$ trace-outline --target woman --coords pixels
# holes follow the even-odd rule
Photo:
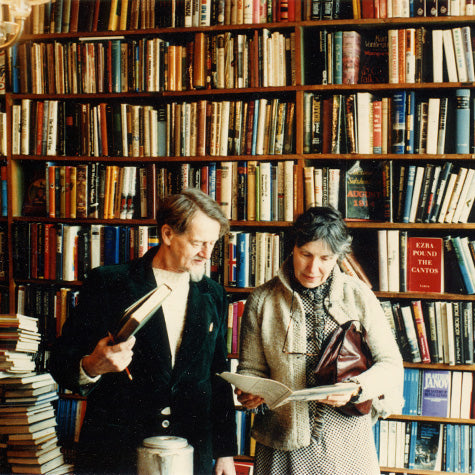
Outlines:
[[[351,381],[357,382],[357,389],[351,394],[335,394],[318,402],[291,402],[271,411],[264,406],[256,415],[253,434],[257,442],[255,461],[255,474],[371,475],[380,473],[374,442],[371,414],[363,416],[346,416],[337,409],[342,405],[373,399],[372,416],[377,417],[399,412],[402,406],[403,364],[398,348],[377,298],[364,283],[341,272],[336,261],[350,251],[351,236],[339,212],[331,208],[315,207],[309,209],[296,220],[293,227],[293,253],[284,263],[277,276],[255,290],[248,298],[242,321],[239,373],[274,379],[294,389],[316,386],[313,370],[318,362],[318,354],[322,341],[340,325],[349,320],[359,320],[365,328],[374,363],[372,367]],[[264,403],[260,397],[237,390],[239,400],[247,409],[253,409]]]

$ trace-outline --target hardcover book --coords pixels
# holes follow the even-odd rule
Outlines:
[[[115,334],[114,339],[115,342],[120,342],[125,341],[139,331],[142,326],[143,326],[162,304],[164,300],[168,297],[172,290],[169,286],[163,284],[159,287],[154,289],[145,295],[126,309],[119,323],[118,330]]]
[[[443,242],[442,238],[409,237],[408,242],[407,265],[407,290],[410,292],[427,292],[444,293],[444,272],[443,249]]]

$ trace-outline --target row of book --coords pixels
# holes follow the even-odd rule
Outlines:
[[[296,213],[295,208],[296,186],[296,167],[293,161],[264,162],[250,161],[223,161],[217,162],[171,164],[165,167],[153,166],[152,171],[156,176],[157,189],[156,194],[157,198],[162,198],[169,194],[178,193],[187,188],[198,188],[218,202],[227,218],[232,220],[247,221],[292,221]]]
[[[353,2],[345,2],[337,0],[305,0],[303,3],[303,19],[308,20],[312,20],[347,19],[351,18],[355,19],[423,17],[474,15],[473,4],[458,0],[453,1],[445,0],[419,0],[415,1],[407,0],[398,0],[394,1],[380,0],[364,0]]]
[[[389,97],[380,97],[368,92],[358,92],[354,94],[337,94],[327,97],[319,93],[308,92],[304,94],[304,153],[320,153],[331,154],[348,153],[371,154],[437,154],[450,153],[465,154],[472,153],[474,149],[473,119],[474,111],[469,89],[456,89],[453,94],[429,98],[426,93],[411,91],[397,91]]]
[[[87,400],[79,399],[62,398],[57,401],[56,409],[57,419],[57,434],[60,444],[66,446],[70,446],[79,441],[79,437],[87,406]]]
[[[398,291],[429,292],[441,293],[445,291],[471,294],[475,293],[475,253],[474,249],[475,243],[467,236],[423,237],[416,236],[408,237],[407,231],[393,230],[378,230],[378,239],[379,290],[383,291],[400,292]]]
[[[283,261],[284,251],[283,233],[259,232],[252,233],[250,232],[232,231],[225,236],[223,246],[223,253],[222,266],[224,277],[224,285],[228,286],[245,288],[258,286],[271,279],[278,271]]]
[[[253,457],[255,453],[255,446],[256,442],[251,436],[251,430],[254,418],[254,414],[247,411],[236,410],[237,441],[238,448],[237,455],[244,455]]]
[[[455,371],[409,368],[404,369],[404,384],[403,393],[405,402],[402,411],[402,415],[416,415],[428,417],[434,417],[458,419],[471,419],[473,411],[472,405],[473,383],[473,373],[469,371]]]
[[[97,266],[123,263],[143,255],[150,247],[158,244],[156,226],[132,226],[98,225],[83,226],[57,223],[15,223],[12,236],[15,249],[14,268],[14,276],[18,279],[41,279],[65,281],[75,281],[83,279],[88,270]]]
[[[51,346],[60,334],[64,323],[78,303],[79,290],[55,285],[38,285],[37,284],[19,284],[16,289],[16,298],[17,312],[27,313],[38,319],[39,324],[42,336],[41,344],[36,359],[37,370],[46,370]]]
[[[145,218],[154,216],[154,210],[147,208],[146,189],[152,189],[152,186],[147,186],[147,181],[152,180],[151,171],[144,167],[97,164],[90,163],[75,166],[69,165],[46,165],[45,186],[47,190],[46,204],[46,215],[50,217],[67,218],[86,218],[96,215],[100,219],[131,219],[135,217]],[[87,205],[97,201],[97,209]],[[90,186],[93,181],[97,181],[96,187]],[[97,192],[97,198],[90,195]],[[24,206],[23,214],[27,214]],[[89,181],[89,174],[93,175]]]
[[[163,106],[157,106],[121,103],[105,104],[80,103],[53,100],[39,101],[24,99],[12,107],[12,151],[13,155],[68,156],[105,156],[138,157],[181,156],[274,155],[288,154],[295,151],[295,102],[287,102],[277,99],[262,99],[246,101],[215,101],[173,102]]]
[[[415,470],[432,470],[440,472],[472,473],[475,465],[475,451],[473,450],[475,437],[475,426],[467,424],[440,424],[435,422],[413,421],[379,420],[374,427],[375,440],[381,466],[402,469],[407,468]]]
[[[440,363],[451,365],[466,364],[473,364],[474,358],[474,342],[473,333],[474,317],[472,301],[431,301],[411,300],[406,303],[383,300],[381,302],[387,319],[392,329],[404,360],[409,362]]]
[[[295,64],[295,34],[274,32],[264,28],[258,37],[228,32],[214,34],[196,33],[191,40],[182,39],[175,43],[159,38],[137,40],[133,39],[84,38],[80,41],[58,42],[26,42],[14,47],[9,56],[7,75],[12,92],[43,94],[58,94],[180,91],[200,89],[287,86],[296,83]]]
[[[33,5],[32,15],[25,29],[32,34],[53,33],[134,30],[167,27],[192,27],[218,25],[251,24],[291,21],[296,21],[296,0],[279,0],[278,2],[249,0],[245,2],[236,2],[229,0],[208,0],[203,2],[170,0],[164,2],[156,0],[97,0],[93,1],[79,0],[57,0],[38,6]]]
[[[305,207],[330,205],[340,210],[347,220],[382,220],[388,222],[419,223],[462,223],[473,222],[474,217],[475,185],[475,170],[464,166],[454,167],[453,163],[446,161],[444,165],[427,163],[423,166],[400,164],[396,167],[393,161],[370,162],[357,160],[353,163],[348,161],[345,168],[310,166],[303,167],[304,197]]]

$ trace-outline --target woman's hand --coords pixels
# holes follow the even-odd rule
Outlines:
[[[264,403],[264,399],[262,397],[248,393],[246,393],[236,388],[235,391],[238,401],[247,409],[254,409]]]
[[[361,391],[361,387],[358,385],[354,391],[350,393],[340,393],[336,392],[333,394],[329,395],[326,399],[322,399],[318,401],[318,402],[336,407],[341,407],[346,405],[350,401],[353,396],[357,396]],[[341,383],[344,384],[346,383]]]

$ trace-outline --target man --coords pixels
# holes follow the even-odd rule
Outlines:
[[[60,385],[87,396],[87,412],[81,434],[76,473],[136,473],[136,449],[145,437],[156,435],[174,435],[186,438],[194,448],[194,473],[211,474],[212,460],[216,459],[215,474],[235,475],[233,457],[236,452],[235,410],[230,386],[215,374],[227,369],[225,336],[227,307],[226,296],[222,287],[204,275],[205,268],[217,239],[229,230],[229,224],[217,203],[199,190],[189,189],[179,194],[169,196],[160,203],[157,219],[161,240],[160,246],[150,249],[143,257],[125,264],[92,269],[82,287],[78,307],[66,322],[50,357],[50,371]],[[107,332],[114,332],[118,321],[127,307],[162,282],[173,289],[158,311],[135,336],[119,344],[114,344]],[[131,381],[124,370],[128,367],[132,377]]]

